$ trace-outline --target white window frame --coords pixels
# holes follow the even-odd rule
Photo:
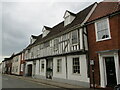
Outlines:
[[[71,43],[73,46],[78,44],[78,37],[79,39],[78,34],[79,33],[77,29],[71,32]],[[76,31],[77,33],[77,43],[73,43],[72,39],[73,40],[72,34],[74,34],[72,33]]]
[[[54,49],[55,51],[59,49],[59,38],[55,38],[54,41]]]
[[[57,59],[57,69],[56,68],[57,73],[61,73],[62,71],[62,59]],[[58,63],[59,60],[61,62]],[[59,69],[59,70],[58,71],[58,69]]]
[[[41,72],[44,72],[44,68],[45,68],[45,62],[44,61],[41,61]],[[44,65],[42,68],[42,65]],[[43,67],[44,67],[44,68]]]
[[[110,29],[109,20],[108,18],[105,18],[101,19],[95,22],[95,28],[96,38],[96,42],[101,41],[107,40],[111,39]],[[107,20],[108,31],[109,37],[104,39],[98,39],[97,28],[97,23],[103,20],[107,19],[105,20]]]
[[[77,74],[80,75],[81,73],[80,61],[80,57],[73,57],[72,60],[72,72],[73,74]],[[74,64],[73,63],[75,58],[78,58],[79,60],[79,73],[74,73]]]

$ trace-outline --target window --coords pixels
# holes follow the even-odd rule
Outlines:
[[[18,72],[18,66],[16,66],[16,72]]]
[[[50,46],[50,42],[49,41],[44,43],[44,48],[45,48]]]
[[[44,61],[41,61],[41,72],[44,72]]]
[[[40,45],[40,50],[43,49],[43,44]]]
[[[35,57],[34,56],[33,52],[31,52],[31,58]]]
[[[76,30],[74,31],[72,31],[72,44],[74,44],[78,43],[78,31]]]
[[[62,70],[62,59],[58,59],[57,62],[57,72],[61,72]]]
[[[59,40],[57,37],[55,40],[54,38],[54,50],[58,50],[58,46]]]
[[[18,62],[18,57],[19,59],[18,55],[16,58],[15,56],[15,62]]]
[[[73,58],[73,73],[80,74],[80,64],[78,56],[77,58]]]
[[[110,39],[110,34],[109,27],[109,23],[108,19],[103,19],[95,23],[96,33],[96,40],[98,41],[103,40]]]
[[[71,23],[70,20],[70,16],[66,16],[68,17],[65,17],[64,26],[65,26]]]

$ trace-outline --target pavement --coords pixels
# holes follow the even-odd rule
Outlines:
[[[3,90],[6,89],[4,90],[8,89],[12,89],[10,90],[16,89],[14,90],[19,89],[34,89],[32,90],[37,89],[46,89],[50,88],[52,90],[54,88],[59,89],[57,90],[62,90],[62,88],[57,87],[45,84],[44,84],[37,82],[31,81],[26,79],[22,79],[17,77],[7,75],[3,75],[2,78],[2,88]]]
[[[28,77],[21,76],[9,75],[4,75],[12,78],[16,78],[19,79],[33,82],[38,83],[42,85],[47,85],[53,88],[62,88],[62,90],[64,89],[67,90],[75,90],[73,89],[78,90],[93,90],[95,89],[85,88],[80,86],[68,84],[66,83],[62,83],[51,80],[47,79],[39,79]],[[95,90],[97,90],[96,88]]]

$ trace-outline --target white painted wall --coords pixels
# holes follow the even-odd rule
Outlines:
[[[66,15],[64,17],[65,21],[64,19],[64,26],[65,26],[71,23],[75,18],[75,16],[70,15],[70,13],[69,12],[65,12]]]
[[[36,68],[35,71],[36,69],[35,75],[40,75],[40,60],[36,60]]]
[[[32,64],[32,76],[33,74],[33,61],[27,61],[25,67],[25,75],[27,75],[28,71],[28,65],[31,64]]]
[[[66,64],[65,57],[54,57],[53,60],[53,77],[58,78],[66,79]],[[62,59],[62,71],[58,73],[57,70],[57,61],[58,59]]]
[[[42,31],[43,33],[42,38],[46,36],[50,31],[48,29],[47,31],[45,27],[43,27]]]
[[[75,55],[71,56],[68,56],[67,58],[67,62],[68,74],[68,78],[69,80],[73,80],[85,82],[89,82],[89,79],[87,75],[87,66],[86,55]],[[80,63],[80,74],[73,74],[73,72],[72,69],[73,71],[72,64],[72,58],[76,58],[74,57],[79,57]]]
[[[5,73],[5,68],[6,70],[5,66],[5,62],[2,62],[2,73]]]
[[[20,65],[21,59],[21,55],[22,54],[18,55],[14,57],[13,56],[12,65],[12,74],[20,75]],[[18,61],[15,60],[18,59]],[[13,69],[14,67],[14,71]],[[16,70],[17,68],[17,72]]]
[[[2,63],[0,63],[0,73],[2,73]]]
[[[41,59],[40,62],[40,75],[42,76],[46,76],[46,59]],[[41,62],[44,61],[44,71],[42,73],[41,68]]]

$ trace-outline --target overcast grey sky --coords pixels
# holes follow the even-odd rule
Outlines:
[[[18,2],[14,0],[4,0],[6,1],[2,1],[2,18],[0,15],[0,20],[2,20],[0,23],[1,26],[2,24],[2,33],[1,31],[2,37],[2,48],[0,46],[0,50],[2,49],[2,54],[0,54],[0,58],[1,60],[5,57],[7,57],[14,53],[22,51],[29,43],[30,35],[38,35],[42,33],[43,32],[41,32],[44,25],[50,27],[52,27],[62,21],[63,21],[63,16],[66,10],[69,10],[73,12],[74,13],[76,13],[85,8],[97,0],[94,0],[92,2],[88,2],[88,0],[82,0],[78,2],[76,2],[73,0],[69,0],[69,2],[64,0],[65,1],[59,1],[59,2],[55,0],[48,1],[50,2],[44,0],[44,2],[39,2],[35,0],[31,1],[33,0],[27,1],[29,0],[21,0],[21,2]],[[98,0],[97,1],[101,1],[102,0]],[[83,1],[85,2],[82,2]]]

